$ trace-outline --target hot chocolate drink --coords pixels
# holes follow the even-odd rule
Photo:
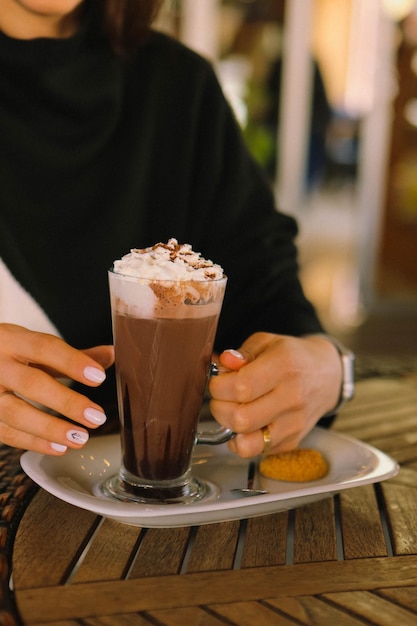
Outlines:
[[[196,433],[197,420],[201,406],[217,322],[217,316],[180,319],[141,319],[117,315],[115,321],[115,335],[117,339],[116,365],[119,390],[122,401],[122,445],[125,467],[131,473],[142,478],[160,481],[178,478],[187,471]]]
[[[116,376],[120,419],[123,463],[120,474],[126,492],[149,491],[157,486],[160,494],[164,492],[164,485],[179,485],[180,491],[189,479],[191,456],[196,437],[197,424],[212,354],[215,335],[226,283],[222,268],[194,252],[189,245],[181,245],[173,239],[166,244],[160,244],[141,250],[134,250],[115,263],[109,274],[112,305]]]

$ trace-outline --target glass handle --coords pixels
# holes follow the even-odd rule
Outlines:
[[[224,427],[220,427],[210,432],[197,432],[195,443],[197,444],[214,445],[218,445],[224,443],[228,441],[236,435],[233,431]],[[220,373],[229,371],[231,371],[227,369],[212,362],[209,369],[209,377],[216,376]]]

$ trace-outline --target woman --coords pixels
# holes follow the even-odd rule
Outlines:
[[[106,269],[131,247],[143,247],[174,237],[222,265],[230,279],[216,342],[221,364],[233,371],[211,380],[211,409],[217,420],[237,433],[229,447],[241,456],[292,449],[320,418],[338,405],[342,382],[342,365],[337,349],[325,335],[312,307],[305,298],[298,280],[294,220],[276,211],[271,190],[243,145],[238,127],[208,63],[170,38],[148,30],[159,4],[150,0],[2,0],[0,7],[0,132],[2,138],[0,176],[0,272],[0,442],[57,456],[85,444],[90,431],[116,415],[112,369],[113,356]],[[70,387],[59,378],[70,378]]]

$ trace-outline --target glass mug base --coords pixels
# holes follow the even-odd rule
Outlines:
[[[101,486],[101,491],[105,496],[110,497],[126,502],[133,502],[147,504],[191,504],[199,501],[214,493],[211,485],[195,477],[188,475],[174,481],[139,481],[136,477],[132,480],[129,480],[129,473],[122,470],[119,473],[106,480]]]

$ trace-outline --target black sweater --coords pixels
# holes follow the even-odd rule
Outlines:
[[[223,266],[229,279],[217,340],[217,349],[236,347],[255,330],[297,335],[322,331],[313,308],[304,296],[299,282],[295,246],[296,224],[292,218],[276,211],[270,187],[243,144],[238,125],[222,93],[210,64],[169,37],[154,32],[146,44],[126,60],[112,54],[94,19],[88,19],[76,36],[64,40],[42,39],[19,41],[0,34],[0,255],[15,277],[42,307],[65,339],[76,348],[112,342],[107,277],[107,268],[132,247],[143,247],[175,237]],[[106,392],[114,398],[113,380]],[[99,390],[95,399],[106,404]]]

